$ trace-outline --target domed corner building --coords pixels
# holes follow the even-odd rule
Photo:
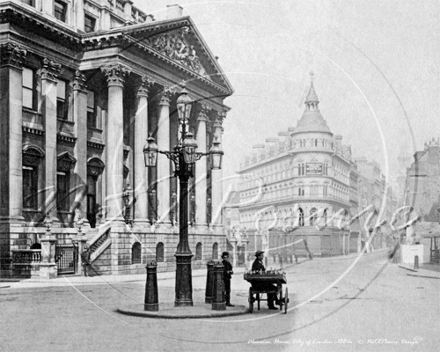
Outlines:
[[[198,144],[198,152],[207,153],[216,139],[221,144],[223,121],[229,109],[223,100],[234,93],[232,86],[191,18],[183,15],[180,5],[167,6],[166,19],[160,20],[134,6],[130,0],[36,0],[0,1],[0,71],[1,89],[0,120],[0,273],[2,277],[14,276],[52,278],[62,274],[80,274],[84,262],[90,274],[145,274],[145,264],[155,260],[159,271],[176,270],[175,255],[179,237],[179,201],[178,180],[173,175],[174,164],[163,154],[158,155],[156,167],[146,169],[143,150],[150,133],[161,151],[172,151],[180,139],[177,106],[177,100],[182,94],[182,81],[186,81],[186,89],[193,102],[188,127]],[[192,253],[192,268],[199,268],[227,247],[220,214],[222,198],[222,170],[211,170],[205,157],[196,163],[195,175],[190,180],[190,227],[189,246]],[[82,259],[82,248],[89,248]]]
[[[292,262],[293,255],[300,256],[307,255],[307,250],[302,239],[306,240],[309,251],[315,256],[323,256],[340,255],[358,251],[359,228],[356,223],[348,225],[349,216],[356,213],[358,207],[357,192],[358,175],[356,166],[351,159],[351,146],[342,145],[342,137],[331,132],[319,109],[319,100],[312,81],[305,102],[305,111],[295,127],[279,133],[277,138],[267,138],[265,144],[254,145],[252,155],[246,157],[239,172],[240,176],[240,218],[249,236],[249,250],[263,248],[270,261]]]

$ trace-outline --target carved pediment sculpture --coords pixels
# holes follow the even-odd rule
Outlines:
[[[191,28],[185,26],[177,30],[157,35],[147,39],[146,43],[155,50],[173,60],[174,60],[187,67],[191,70],[201,75],[205,75],[205,71],[201,64],[194,46],[188,41],[187,36]]]

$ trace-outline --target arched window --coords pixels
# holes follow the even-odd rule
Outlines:
[[[319,186],[315,183],[311,183],[310,188],[310,195],[313,196],[317,196],[318,194],[318,190],[317,186]]]
[[[218,260],[218,244],[216,241],[213,245],[212,250],[212,260]]]
[[[302,209],[303,208],[299,208],[298,210],[299,214],[299,226],[304,226],[304,213]]]
[[[298,175],[301,176],[305,174],[305,170],[304,163],[298,163]]]
[[[161,242],[159,242],[156,246],[156,262],[163,262],[165,261],[164,250],[164,244]]]
[[[305,192],[304,193],[304,188],[303,184],[298,184],[298,196],[304,196]]]
[[[319,145],[318,144],[318,139],[315,139],[315,146]]]
[[[317,210],[316,208],[312,208],[310,211],[310,226],[314,226],[316,224],[317,220]]]
[[[100,182],[98,182],[98,178],[102,173],[105,166],[103,162],[99,159],[94,157],[95,158],[90,158],[87,162],[87,218],[92,228],[95,228],[97,220],[97,215],[102,202],[99,198],[100,190]]]
[[[132,246],[131,256],[132,260],[132,264],[140,264],[141,262],[141,245],[139,242],[135,242]]]
[[[327,226],[328,215],[328,211],[326,208],[324,211],[324,226]]]
[[[323,187],[323,196],[326,197],[328,196],[328,185],[326,182]]]
[[[41,244],[39,243],[35,243],[29,248],[31,249],[38,250],[36,249],[41,249]]]
[[[202,260],[202,243],[198,242],[196,245],[195,261],[196,260]]]
[[[59,154],[57,160],[57,210],[67,211],[70,207],[71,197],[70,185],[71,173],[77,160],[68,152],[64,152]]]
[[[40,180],[40,162],[44,157],[44,153],[39,147],[27,146],[23,148],[22,161],[22,178],[23,200],[23,208],[26,209],[37,210],[39,206],[39,201],[38,197]]]

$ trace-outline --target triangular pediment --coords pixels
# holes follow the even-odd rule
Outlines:
[[[72,170],[77,160],[68,152],[64,152],[60,154],[59,154],[57,158],[57,169],[60,171],[68,172]]]
[[[215,56],[213,55],[190,18],[188,17],[178,19],[131,26],[122,29],[125,35],[130,35],[137,42],[158,54],[159,57],[169,60],[173,63],[186,70],[222,87],[229,95],[233,93],[233,89],[225,74],[219,65]]]
[[[144,43],[161,54],[179,63],[198,74],[203,76],[208,79],[212,80],[212,79],[202,64],[197,51],[195,48],[195,43],[191,41],[189,34],[191,29],[187,26],[180,27],[181,28],[158,34],[144,40]]]

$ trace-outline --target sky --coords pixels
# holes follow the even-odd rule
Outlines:
[[[413,1],[389,0],[332,0],[328,1],[292,0],[193,1],[189,0],[134,0],[134,5],[158,19],[165,19],[166,5],[179,3],[184,9],[183,14],[191,16],[213,54],[219,57],[219,63],[236,92],[224,101],[231,109],[224,123],[223,148],[225,152],[224,175],[233,175],[237,171],[244,156],[251,153],[253,144],[265,143],[266,138],[277,137],[278,133],[296,125],[304,110],[303,101],[310,85],[310,72],[314,72],[314,85],[320,101],[320,110],[332,133],[343,135],[343,144],[351,144],[353,157],[366,157],[380,163],[384,174],[390,181],[405,170],[397,163],[397,156],[412,156],[416,150],[423,150],[425,141],[440,137],[439,108],[440,87],[439,83],[440,57],[440,2],[436,0]]]

